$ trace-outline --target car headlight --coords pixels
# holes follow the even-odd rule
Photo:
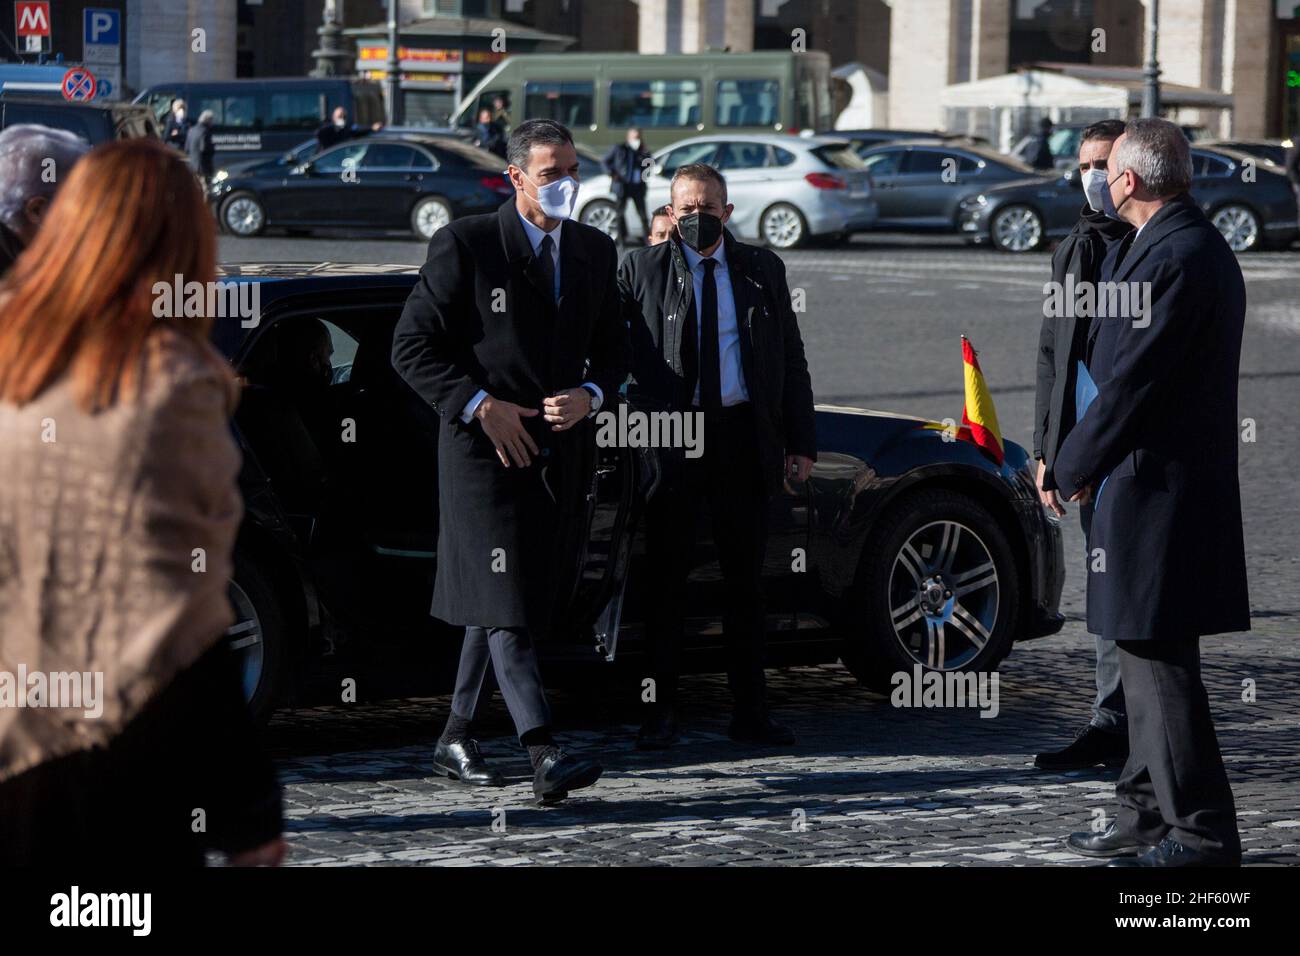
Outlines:
[[[971,209],[980,208],[985,206],[989,203],[983,193],[972,197],[967,197],[961,200],[960,206],[965,209]]]
[[[228,171],[223,169],[215,173],[212,180],[213,184],[222,182],[228,179],[229,175]]]

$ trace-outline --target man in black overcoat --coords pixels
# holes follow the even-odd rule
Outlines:
[[[569,219],[577,191],[578,159],[569,130],[551,120],[530,120],[515,127],[508,144],[509,175],[517,193],[494,214],[466,217],[438,230],[393,337],[393,366],[438,415],[440,532],[432,615],[466,629],[449,721],[435,751],[435,767],[455,778],[478,785],[501,785],[501,777],[483,759],[469,729],[490,660],[518,734],[535,768],[534,793],[545,804],[597,781],[601,765],[561,752],[550,735],[550,718],[534,647],[552,619],[556,575],[569,556],[556,553],[558,503],[566,492],[558,475],[591,435],[589,418],[606,399],[612,402],[630,367],[627,330],[620,314],[615,246],[602,232]]]
[[[1097,393],[1057,453],[1053,472],[1062,497],[1094,503],[1087,588],[1087,630],[1117,642],[1129,721],[1130,755],[1116,788],[1120,809],[1113,824],[1102,833],[1075,833],[1068,842],[1087,855],[1117,857],[1111,865],[1168,866],[1237,865],[1241,855],[1233,798],[1219,749],[1200,665],[1200,636],[1250,629],[1238,470],[1237,380],[1246,301],[1242,272],[1225,241],[1188,195],[1193,174],[1188,143],[1178,126],[1161,119],[1132,120],[1111,152],[1108,188],[1114,209],[1137,230],[1113,246],[1102,266],[1102,279],[1129,296],[1130,305],[1093,324],[1086,348]]]

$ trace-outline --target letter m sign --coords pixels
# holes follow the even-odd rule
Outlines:
[[[48,0],[17,0],[14,4],[15,18],[15,35],[21,49],[25,52],[48,52],[50,48],[51,24]]]

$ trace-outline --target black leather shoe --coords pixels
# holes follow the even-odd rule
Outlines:
[[[670,747],[681,739],[674,711],[670,708],[656,709],[643,723],[638,733],[636,744],[637,749],[645,750],[664,749]]]
[[[755,714],[738,714],[733,716],[729,729],[729,735],[733,741],[763,745],[788,745],[796,743],[796,737],[790,729],[772,720],[766,712]]]
[[[1102,833],[1086,832],[1077,832],[1070,835],[1066,842],[1071,851],[1086,856],[1100,858],[1109,858],[1125,856],[1134,856],[1150,846],[1127,835],[1118,833],[1113,823]]]
[[[506,782],[499,772],[488,766],[479,749],[476,741],[470,739],[445,743],[440,738],[435,748],[433,763],[435,769],[451,778],[471,785],[497,787],[504,786]]]
[[[603,772],[603,767],[594,760],[572,756],[557,750],[554,754],[542,758],[535,771],[533,790],[538,802],[547,805],[563,800],[570,791],[588,787],[595,783]]]
[[[1056,772],[1091,768],[1103,764],[1109,767],[1120,767],[1127,761],[1129,749],[1127,735],[1103,731],[1089,724],[1070,745],[1059,751],[1038,754],[1035,759],[1035,766],[1044,770]]]
[[[1166,837],[1160,844],[1135,857],[1112,860],[1108,865],[1112,867],[1140,867],[1163,868],[1198,867],[1240,867],[1240,856],[1220,852],[1210,853],[1194,850],[1179,843],[1171,837]]]

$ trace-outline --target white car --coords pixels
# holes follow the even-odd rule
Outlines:
[[[872,228],[877,216],[870,175],[849,141],[831,136],[795,136],[787,134],[704,135],[683,140],[654,153],[655,165],[647,177],[647,213],[669,201],[669,184],[675,170],[686,164],[705,162],[721,171],[727,182],[729,200],[735,208],[727,227],[739,238],[764,243],[776,249],[792,249],[817,236],[838,239]],[[618,239],[619,225],[611,178],[604,174],[582,179],[576,206],[576,218]],[[624,209],[629,237],[643,235],[639,220],[630,203]]]

